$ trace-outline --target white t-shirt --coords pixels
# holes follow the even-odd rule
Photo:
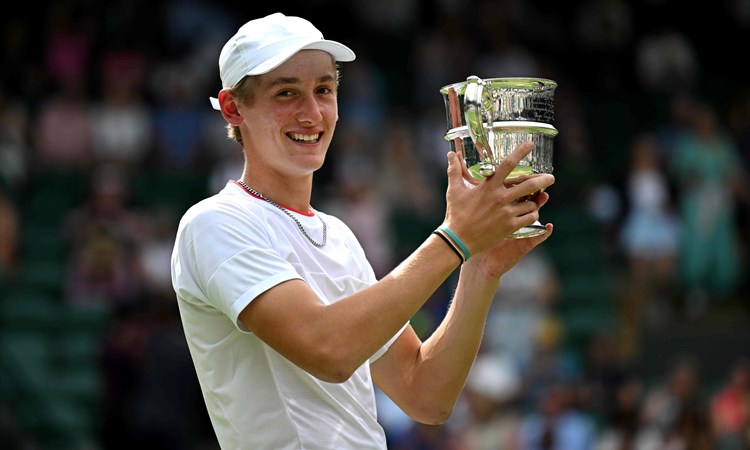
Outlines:
[[[386,449],[384,431],[377,421],[374,391],[368,361],[345,383],[329,383],[319,380],[289,361],[247,330],[238,318],[241,311],[261,293],[284,281],[297,278],[305,281],[323,303],[330,304],[375,282],[374,273],[353,233],[338,218],[318,212],[307,214],[292,212],[316,242],[323,240],[323,220],[328,225],[327,244],[322,248],[314,247],[302,234],[295,223],[279,209],[251,195],[231,180],[222,191],[190,208],[181,220],[172,257],[172,278],[186,337],[213,427],[222,449]],[[370,361],[382,355],[396,338],[397,333]]]

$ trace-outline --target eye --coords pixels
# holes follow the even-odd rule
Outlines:
[[[281,97],[289,97],[293,95],[293,91],[284,89],[286,90],[281,90],[278,92],[277,92],[276,96]]]
[[[336,92],[336,86],[334,83],[326,82],[325,83],[321,83],[315,91],[316,93],[320,95],[324,95],[335,94]]]

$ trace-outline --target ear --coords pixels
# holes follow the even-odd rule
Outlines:
[[[241,113],[238,108],[235,99],[225,90],[219,91],[218,98],[222,115],[229,124],[235,126],[239,126],[243,120]]]

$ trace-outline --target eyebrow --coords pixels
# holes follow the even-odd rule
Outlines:
[[[301,79],[294,77],[278,77],[269,83],[269,87],[273,87],[278,85],[293,84],[299,84]],[[316,82],[323,83],[332,81],[336,80],[334,76],[329,74],[318,78]]]

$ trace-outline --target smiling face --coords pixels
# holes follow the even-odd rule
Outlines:
[[[276,175],[283,178],[308,177],[322,166],[338,119],[337,98],[337,73],[335,64],[328,53],[318,50],[302,50],[273,71],[257,77],[252,97],[245,102],[237,102],[237,108],[242,118],[239,124],[249,167],[255,174]]]

